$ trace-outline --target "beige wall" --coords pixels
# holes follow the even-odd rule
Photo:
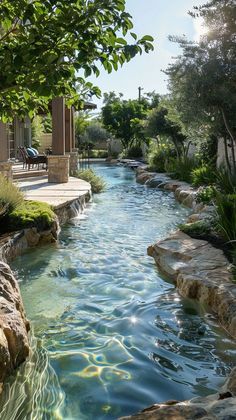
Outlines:
[[[52,144],[52,134],[50,133],[43,133],[42,137],[40,139],[41,146],[40,146],[38,151],[41,153],[45,153],[46,149],[51,148]]]

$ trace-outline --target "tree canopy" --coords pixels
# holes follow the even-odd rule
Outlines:
[[[93,73],[98,77],[101,65],[109,73],[133,58],[137,54],[153,50],[152,37],[147,35],[140,39],[132,31],[132,18],[125,10],[125,0],[47,0],[43,1],[33,0],[2,0],[0,4],[0,57],[2,64],[0,71],[0,115],[3,120],[15,114],[22,115],[27,113],[31,115],[38,108],[45,108],[52,97],[65,95],[71,102],[77,101],[88,91],[93,94],[99,95],[99,89],[85,79]],[[128,33],[133,38],[133,43],[128,43],[125,38]],[[75,89],[79,87],[79,95]]]
[[[141,100],[132,99],[124,100],[122,94],[117,95],[113,92],[104,95],[104,101],[105,103],[102,109],[102,121],[106,129],[112,133],[117,139],[120,139],[122,146],[126,149],[132,146],[134,142],[139,143],[146,140],[143,129],[142,120],[146,118],[148,111],[154,107],[158,102],[160,97],[154,92],[147,93]]]
[[[200,126],[207,127],[212,134],[223,137],[231,143],[234,165],[235,167],[234,146],[236,143],[236,123],[235,119],[236,107],[236,40],[235,36],[236,30],[236,23],[235,16],[236,10],[235,1],[231,0],[213,0],[200,7],[196,8],[192,15],[195,19],[201,15],[208,29],[207,33],[201,37],[199,43],[190,42],[185,39],[173,38],[172,40],[179,43],[182,48],[182,53],[168,68],[166,72],[169,76],[169,89],[177,109],[184,124],[189,125],[196,123]]]

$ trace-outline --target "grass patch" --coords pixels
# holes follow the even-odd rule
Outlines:
[[[55,215],[52,209],[48,204],[35,201],[24,201],[13,210],[7,213],[3,219],[2,217],[1,230],[2,233],[19,230],[32,227],[36,227],[40,231],[45,230],[50,228],[52,224],[55,219]]]
[[[88,169],[84,170],[81,170],[76,172],[75,176],[90,183],[92,191],[92,193],[99,193],[104,191],[106,186],[106,185],[102,177],[98,176],[92,169]]]

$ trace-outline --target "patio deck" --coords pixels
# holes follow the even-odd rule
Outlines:
[[[89,193],[91,188],[89,183],[80,179],[70,177],[68,183],[49,183],[47,175],[39,176],[17,180],[16,183],[20,189],[20,190],[24,192],[26,200],[34,200],[43,202],[49,204],[56,208],[63,206]]]

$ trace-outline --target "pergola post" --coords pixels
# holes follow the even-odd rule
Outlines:
[[[9,160],[9,148],[7,130],[7,125],[4,123],[0,121],[0,173],[7,178],[11,180],[12,178],[12,164]]]
[[[69,163],[70,169],[70,174],[73,175],[75,174],[78,168],[78,153],[77,149],[76,149],[72,146],[75,145],[74,136],[75,133],[74,128],[74,116],[73,114],[74,112],[72,108],[66,108],[65,111],[65,142],[66,152],[69,153],[70,157],[70,165]]]
[[[66,106],[65,111],[65,150],[68,154],[69,153],[72,151],[72,121],[71,108],[67,108]]]
[[[68,182],[69,178],[69,156],[65,154],[66,148],[65,138],[66,134],[65,127],[65,101],[63,97],[57,97],[52,100],[52,155],[48,156],[48,181],[54,183],[64,183]]]
[[[74,148],[75,150],[75,111],[73,106],[71,109],[71,115],[72,131],[72,152]]]

